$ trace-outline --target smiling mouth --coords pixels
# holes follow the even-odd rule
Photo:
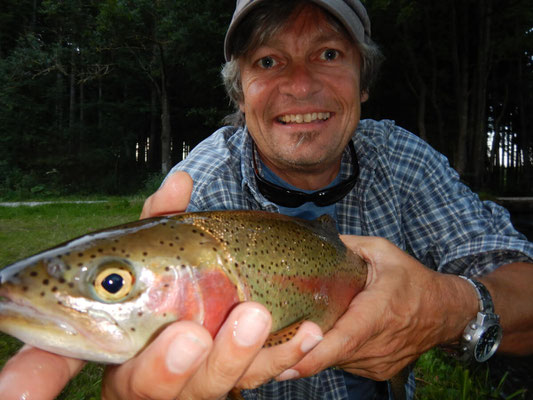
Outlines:
[[[320,121],[327,121],[331,116],[331,112],[313,112],[315,113],[297,114],[291,114],[283,115],[277,118],[277,121],[283,124],[297,124],[310,123]]]

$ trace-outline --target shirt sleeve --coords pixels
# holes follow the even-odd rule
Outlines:
[[[414,135],[405,133],[398,136],[390,160],[401,166],[394,169],[402,199],[402,213],[404,232],[409,250],[425,264],[442,272],[470,275],[481,275],[489,272],[501,265],[518,261],[533,262],[533,245],[513,227],[507,210],[491,201],[483,201],[465,185],[460,181],[459,176],[450,166],[448,160]]]

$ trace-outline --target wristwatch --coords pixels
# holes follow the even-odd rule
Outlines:
[[[481,282],[460,275],[459,277],[470,283],[475,289],[478,295],[479,301],[479,311],[475,319],[469,322],[465,329],[461,340],[457,357],[463,361],[474,360],[478,362],[483,362],[488,360],[496,351],[502,339],[502,329],[499,322],[499,316],[494,313],[494,305],[490,293]]]

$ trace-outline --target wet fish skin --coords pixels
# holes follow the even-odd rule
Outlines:
[[[304,320],[313,320],[326,332],[345,310],[351,300],[364,286],[366,279],[366,264],[342,245],[331,219],[325,218],[310,222],[280,215],[256,211],[214,211],[155,218],[138,221],[86,235],[11,265],[0,271],[0,330],[17,337],[27,343],[62,355],[106,363],[121,363],[132,357],[145,347],[160,330],[173,321],[186,319],[200,322],[214,335],[233,306],[241,301],[252,300],[263,304],[272,312],[274,332]]]

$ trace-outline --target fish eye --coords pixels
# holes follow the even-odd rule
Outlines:
[[[108,302],[116,302],[125,299],[131,291],[135,280],[134,276],[127,266],[118,262],[110,262],[100,266],[99,270],[93,283],[96,295],[102,300]]]

